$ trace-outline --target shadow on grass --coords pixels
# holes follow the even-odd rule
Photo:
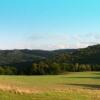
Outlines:
[[[98,76],[96,77],[63,77],[65,78],[69,78],[72,79],[70,78],[75,79],[100,79],[100,77]]]
[[[92,73],[96,75],[100,75],[100,72],[96,73]]]
[[[100,85],[88,84],[70,84],[68,85],[79,86],[84,87],[90,89],[100,89]]]

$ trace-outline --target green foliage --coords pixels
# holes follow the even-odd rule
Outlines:
[[[52,74],[59,74],[61,72],[60,65],[57,63],[52,63],[50,67],[51,73]]]
[[[16,76],[16,68],[14,67],[4,66],[6,67],[2,66],[4,67],[0,67],[0,75],[14,75],[15,74]]]
[[[52,51],[34,50],[26,50],[28,49],[22,50],[0,50],[0,74],[3,75],[1,74],[11,75],[15,74],[20,75],[42,75],[55,74],[59,74],[65,72],[65,71],[70,72],[90,71],[100,71],[100,45],[93,45],[95,46],[90,46],[86,48],[82,49],[72,49],[58,50]]]

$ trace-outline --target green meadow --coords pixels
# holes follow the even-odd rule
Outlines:
[[[100,100],[100,72],[74,72],[72,73],[66,73],[62,75],[53,75],[35,76],[0,76],[0,100]]]

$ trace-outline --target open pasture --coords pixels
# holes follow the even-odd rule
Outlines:
[[[68,73],[61,75],[56,75],[32,76],[0,76],[0,100],[100,100],[100,72],[76,72],[74,73]]]

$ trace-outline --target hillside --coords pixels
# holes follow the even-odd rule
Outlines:
[[[61,57],[65,55],[65,56],[68,55],[71,57],[70,60],[72,57],[73,61],[72,62],[77,63],[81,63],[85,64],[83,63],[87,64],[85,63],[94,64],[100,64],[100,45],[93,45],[95,46],[90,46],[86,48],[80,49],[62,49],[49,51],[45,50],[31,50],[27,49],[17,50],[18,49],[14,50],[0,50],[0,65],[4,65],[9,64],[18,63],[31,62],[35,62],[40,61],[44,59],[56,59],[57,57]],[[65,59],[64,57],[66,63],[67,59],[67,58]]]
[[[74,49],[72,50],[73,49],[59,50],[50,51],[42,50],[35,50],[23,49],[21,50],[0,50],[0,65],[3,65],[15,63],[29,62],[33,62],[45,59],[55,57],[53,56],[58,55],[64,53],[70,53],[74,51]]]
[[[86,64],[100,64],[100,45],[92,45],[94,46],[89,46],[86,48],[82,49],[78,49],[78,51],[77,51],[72,54],[74,59],[74,62]]]
[[[90,46],[86,48],[80,49],[69,49],[55,50],[51,51],[41,50],[30,50],[26,49],[20,50],[0,50],[0,74],[8,74],[29,75],[36,75],[53,74],[57,74],[68,71],[68,72],[72,72],[89,71],[99,71],[100,69],[100,45],[93,45],[95,46]]]

